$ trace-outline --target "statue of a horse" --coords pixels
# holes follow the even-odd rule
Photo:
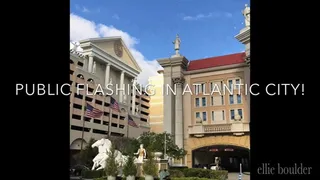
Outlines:
[[[97,170],[104,169],[106,166],[106,161],[108,157],[108,154],[112,145],[111,141],[108,139],[102,138],[94,143],[91,148],[98,147],[98,153],[93,160],[93,163],[92,170]],[[120,167],[124,165],[126,162],[128,158],[128,157],[123,155],[120,151],[116,150],[115,149],[115,154],[116,158],[115,159],[117,163],[118,163]]]

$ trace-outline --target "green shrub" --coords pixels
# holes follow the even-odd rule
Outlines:
[[[150,175],[154,177],[156,177],[158,173],[158,168],[156,164],[156,162],[153,155],[152,154],[151,152],[146,162],[144,163],[143,164],[143,173],[146,175]]]
[[[83,177],[81,178],[99,178],[104,176],[105,174],[104,170],[97,170],[99,171],[93,170],[95,171],[89,170],[82,170],[81,176]]]
[[[107,176],[103,176],[105,177],[96,178],[93,180],[107,180]]]
[[[170,177],[174,177],[172,178],[178,177],[176,178],[184,177],[184,173],[180,170],[176,169],[169,169],[169,171]]]
[[[134,160],[133,156],[130,155],[128,158],[128,159],[125,165],[124,164],[123,173],[126,177],[129,176],[136,176],[137,172],[137,168],[135,164],[134,165]]]
[[[206,178],[192,177],[184,177],[180,178],[171,178],[171,180],[218,180],[216,179],[210,179]]]
[[[189,168],[187,169],[183,169],[183,171],[182,171],[185,177],[194,177],[205,178],[212,179],[223,180],[227,180],[228,178],[228,171],[221,170],[217,171],[212,170],[208,169],[193,168]]]
[[[117,162],[116,161],[117,151],[116,153],[115,148],[112,144],[112,146],[109,153],[108,152],[108,157],[106,161],[106,168],[105,170],[107,175],[110,176],[116,177],[118,174],[118,170],[119,166]]]

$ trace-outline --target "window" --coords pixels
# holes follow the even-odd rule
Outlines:
[[[225,112],[226,111],[222,110],[222,120],[225,120]]]
[[[235,117],[235,111],[234,110],[230,110],[231,119],[232,121]]]
[[[204,97],[202,97],[202,106],[205,107],[206,105],[206,98]]]
[[[207,113],[206,112],[202,112],[203,118],[202,117],[203,121],[205,121],[207,120]]]
[[[196,120],[200,118],[200,113],[198,112],[196,112]]]
[[[215,97],[211,96],[211,106],[215,105],[214,104],[214,98]]]
[[[224,105],[224,96],[222,94],[221,99],[221,104]]]
[[[242,120],[243,114],[242,109],[238,109],[238,114],[241,118]]]
[[[214,121],[214,111],[212,111],[211,118],[212,121]]]
[[[195,104],[197,108],[198,106],[199,108],[200,104],[199,98],[195,98]]]
[[[211,93],[214,89],[214,82],[211,82],[210,85],[211,88],[210,89]]]
[[[194,83],[197,85],[194,85],[195,93],[196,95],[200,93],[200,85],[198,83]]]
[[[206,90],[205,89],[205,83],[202,83],[201,86],[201,91],[203,94]]]
[[[240,79],[236,79],[235,85],[236,84],[241,84]]]
[[[229,102],[230,104],[234,104],[234,99],[233,95],[229,95]]]
[[[237,94],[237,103],[239,104],[243,103],[241,101],[241,95],[239,94]]]
[[[228,83],[230,91],[231,90],[233,85],[232,80],[229,80]]]

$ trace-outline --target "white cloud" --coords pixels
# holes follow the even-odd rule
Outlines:
[[[204,14],[200,14],[193,16],[185,16],[184,15],[183,20],[199,20],[207,18],[213,18],[224,17],[231,18],[232,16],[232,14],[228,12],[221,13],[219,12],[211,12],[213,13]]]
[[[127,46],[142,70],[138,77],[138,82],[144,85],[148,83],[148,78],[151,76],[157,75],[157,70],[162,69],[156,60],[149,61],[144,57],[142,53],[135,48],[136,44],[140,43],[138,39],[129,35],[128,33],[118,29],[112,26],[108,26],[103,24],[97,24],[94,22],[83,18],[79,16],[74,14],[70,14],[70,41],[77,41],[89,38],[104,37],[117,36],[121,36]]]

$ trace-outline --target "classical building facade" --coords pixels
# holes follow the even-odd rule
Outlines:
[[[149,92],[152,93],[150,104],[150,130],[151,132],[160,133],[164,132],[163,125],[163,119],[164,115],[163,108],[163,96],[162,92],[163,88],[163,70],[159,70],[157,75],[149,78],[149,83],[147,84],[151,85],[153,92]]]
[[[250,118],[250,94],[247,94],[244,87],[250,85],[250,25],[245,26],[236,37],[246,48],[245,52],[236,53],[223,56],[209,58],[189,61],[188,59],[179,53],[180,45],[180,39],[176,39],[175,44],[176,54],[171,57],[157,60],[163,68],[163,82],[164,86],[176,87],[174,93],[163,94],[163,130],[174,135],[175,142],[178,146],[187,150],[187,154],[185,158],[181,160],[176,160],[175,164],[184,165],[190,167],[199,167],[206,166],[209,168],[214,162],[214,157],[218,156],[222,158],[221,165],[233,169],[239,168],[239,164],[242,163],[244,168],[249,169],[250,129],[249,130]],[[216,91],[220,90],[221,94]]]
[[[80,47],[84,50],[80,53],[73,49],[70,50],[70,82],[71,86],[70,105],[70,150],[79,150],[86,145],[90,138],[99,139],[108,136],[122,136],[137,137],[142,133],[150,130],[149,122],[150,104],[149,106],[150,97],[138,88],[133,90],[133,84],[139,87],[136,83],[136,78],[141,71],[141,69],[120,37],[114,37],[110,38],[105,38],[89,39],[80,41]],[[86,116],[86,109],[85,107],[87,103],[104,112],[102,117],[94,119]],[[119,104],[121,112],[114,111],[110,107],[110,97],[113,97]],[[130,127],[127,126],[128,113],[140,128]],[[125,91],[125,96],[122,92],[121,89]]]

